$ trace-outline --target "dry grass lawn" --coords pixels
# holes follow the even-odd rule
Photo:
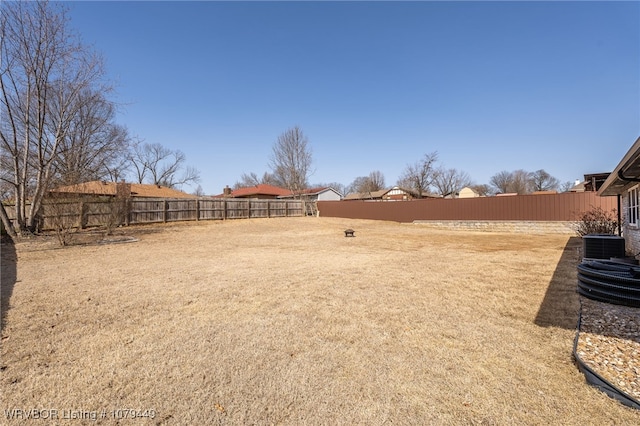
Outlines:
[[[63,249],[32,242],[16,244],[17,270],[12,270],[12,251],[3,246],[3,322],[0,373],[2,424],[14,424],[5,417],[10,409],[56,409],[59,417],[79,412],[97,412],[98,420],[59,421],[63,424],[115,424],[113,409],[153,410],[154,419],[146,417],[120,424],[418,424],[565,424],[569,425],[640,424],[640,413],[618,403],[586,384],[571,357],[579,306],[575,291],[576,241],[566,236],[437,231],[417,225],[329,218],[293,218],[191,223],[125,229],[140,240],[129,244],[79,245]],[[345,228],[355,228],[355,238],[344,238]]]

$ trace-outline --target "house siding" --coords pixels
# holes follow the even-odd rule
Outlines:
[[[459,198],[472,198],[479,197],[479,194],[472,189],[467,187],[463,188],[459,191],[458,199]]]
[[[329,191],[324,191],[317,195],[317,201],[340,201],[341,199],[340,195],[335,192],[332,190],[327,190]]]

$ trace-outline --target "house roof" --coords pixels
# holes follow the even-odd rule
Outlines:
[[[569,192],[584,192],[585,190],[585,183],[584,181],[576,183],[571,189],[570,187]]]
[[[332,190],[332,188],[326,187],[318,187],[316,188],[311,188],[301,191],[302,194],[309,195],[314,195],[319,194],[328,190]]]
[[[611,173],[609,172],[602,173],[584,174],[584,189],[587,191],[597,191],[607,179]]]
[[[384,195],[391,191],[395,190],[399,190],[411,195],[413,197],[417,197],[417,193],[413,190],[395,186],[393,187],[376,191],[361,193],[351,193],[346,195],[342,200],[357,200],[378,199],[382,199]],[[422,197],[425,198],[443,198],[439,195],[431,194],[432,193],[423,192]]]
[[[472,188],[468,186],[466,186],[462,188],[458,192],[466,191],[464,190],[468,191],[466,192],[470,191],[474,194],[478,194],[479,196],[479,192]]]
[[[325,192],[330,191],[334,191],[337,195],[342,196],[339,192],[334,189],[330,187],[315,187],[317,188],[312,188],[306,189],[300,192],[301,195],[318,195]],[[288,194],[284,196],[280,196],[283,197],[293,197],[294,195],[290,192],[288,192]]]
[[[455,192],[451,194],[451,196],[463,199],[466,198],[472,198],[479,197],[481,196],[479,192],[473,188],[467,186],[462,188],[456,193]]]
[[[290,190],[271,185],[265,184],[260,184],[255,186],[249,187],[240,188],[232,191],[230,197],[250,197],[262,195],[273,196],[284,196],[292,194]],[[222,194],[216,197],[221,197],[225,195]]]
[[[382,190],[363,193],[353,193],[347,194],[344,198],[344,200],[349,200],[372,199],[381,199],[383,195],[387,192],[388,192],[388,189],[384,189]]]
[[[392,191],[395,190],[399,190],[411,195],[412,197],[417,198],[418,198],[418,192],[412,189],[409,189],[404,187],[394,186],[394,187],[384,190],[382,195],[386,195],[387,193]],[[442,198],[442,196],[435,194],[423,191],[422,194],[422,198]]]
[[[49,192],[56,193],[63,193],[93,195],[115,196],[117,192],[117,184],[114,182],[91,181],[74,185],[64,186],[53,189]],[[159,198],[194,198],[194,196],[178,190],[163,186],[157,185],[130,183],[130,195],[136,197]]]
[[[613,171],[601,186],[596,193],[601,196],[610,196],[620,194],[630,187],[640,182],[640,136],[631,147]]]

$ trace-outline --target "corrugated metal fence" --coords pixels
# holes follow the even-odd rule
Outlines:
[[[335,217],[359,219],[387,220],[401,222],[411,222],[418,220],[500,221],[577,221],[583,213],[598,207],[608,212],[617,210],[617,197],[598,197],[595,192],[584,192],[582,193],[535,194],[528,195],[484,197],[457,199],[427,199],[404,201],[319,201],[318,206],[321,217]]]

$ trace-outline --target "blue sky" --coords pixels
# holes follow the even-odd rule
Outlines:
[[[135,137],[185,152],[188,164],[199,169],[206,194],[219,194],[225,185],[233,185],[243,173],[265,173],[274,141],[287,129],[298,124],[309,138],[315,163],[311,183],[334,182],[346,184],[377,169],[383,173],[389,186],[394,184],[407,164],[415,162],[426,153],[438,151],[441,165],[467,172],[479,185],[500,171],[543,169],[564,182],[582,178],[583,174],[611,171],[640,134],[640,2],[69,2],[70,26],[89,44],[105,56],[109,78],[118,85],[115,100],[123,104],[118,119]]]

